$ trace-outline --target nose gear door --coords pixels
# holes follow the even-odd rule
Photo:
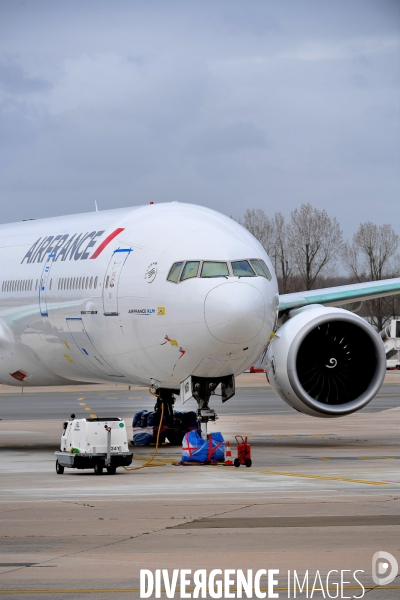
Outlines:
[[[109,316],[118,315],[118,285],[120,276],[122,269],[132,250],[132,248],[117,248],[113,253],[105,275],[103,290],[103,303],[104,315]]]

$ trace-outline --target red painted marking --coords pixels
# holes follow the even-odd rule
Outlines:
[[[19,381],[23,382],[24,380],[27,376],[27,374],[22,371],[19,370],[10,374],[13,378]]]
[[[124,231],[124,228],[118,228],[113,232],[103,241],[90,258],[90,259],[94,259],[98,257],[99,255],[110,242],[118,235],[123,231]]]
[[[192,451],[193,450],[198,450],[198,447],[190,446],[190,445],[187,438],[188,436],[188,434],[186,434],[184,438],[186,441],[188,447],[182,447],[182,451],[188,451],[190,456],[193,456]]]

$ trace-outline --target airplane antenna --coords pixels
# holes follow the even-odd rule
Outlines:
[[[100,212],[98,210],[97,202],[95,199],[94,203],[95,201],[95,206],[96,212]]]

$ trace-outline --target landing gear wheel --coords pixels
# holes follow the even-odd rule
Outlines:
[[[97,475],[101,475],[103,472],[103,465],[101,463],[97,462],[96,462],[94,466],[94,473]]]
[[[64,466],[60,465],[60,464],[57,459],[56,462],[56,473],[59,474],[63,474],[64,472]]]
[[[107,469],[107,473],[111,475],[115,475],[116,473],[116,467],[114,466],[108,466]]]
[[[246,459],[245,464],[246,467],[251,467],[252,465],[252,460],[250,459]]]
[[[169,430],[171,431],[167,432],[166,436],[170,444],[176,446],[180,446],[182,443],[184,436],[185,435],[183,431],[177,430]]]
[[[240,467],[240,462],[238,458],[235,458],[234,461],[234,466],[236,467]]]

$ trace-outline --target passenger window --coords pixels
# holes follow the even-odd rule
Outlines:
[[[240,261],[235,261],[231,263],[233,272],[234,275],[240,277],[252,277],[256,276],[256,275],[252,268],[247,260],[242,260]]]
[[[88,287],[88,283],[89,279],[90,278],[86,277],[85,287],[87,290]]]
[[[259,263],[260,263],[265,273],[268,280],[271,280],[272,278],[272,276],[266,264],[263,260],[259,259]]]
[[[186,263],[181,276],[181,281],[185,280],[190,278],[197,277],[198,270],[200,262],[201,261],[188,261]]]
[[[94,286],[93,286],[95,290],[97,288],[98,278],[99,277],[95,277],[94,282]]]
[[[109,281],[110,277],[108,276],[107,275],[106,280],[105,287],[108,288]]]
[[[168,275],[167,280],[176,283],[178,282],[180,272],[183,262],[178,262],[173,264]]]
[[[228,267],[226,262],[212,261],[204,261],[201,271],[201,277],[220,277],[224,276],[228,277],[229,275]]]

